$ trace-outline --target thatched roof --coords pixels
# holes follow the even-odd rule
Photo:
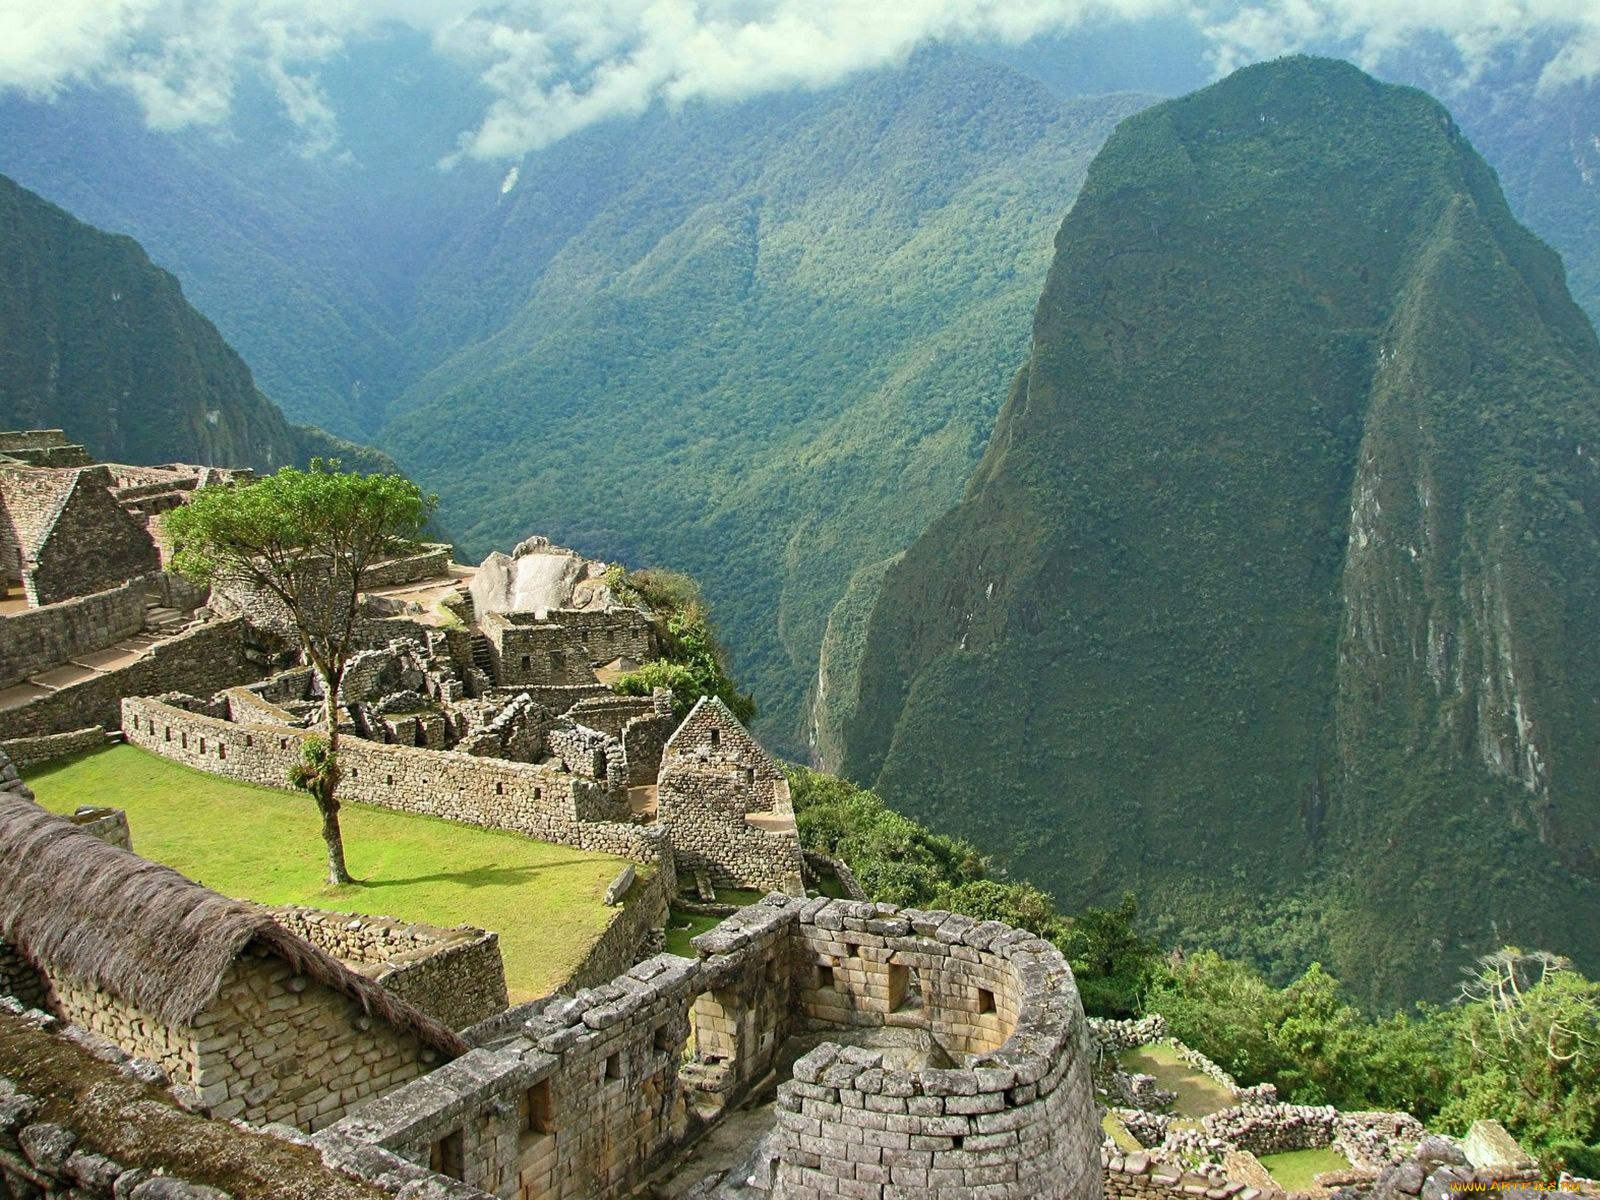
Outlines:
[[[284,930],[264,910],[217,894],[171,869],[104,842],[27,800],[0,792],[0,937],[47,975],[98,987],[171,1025],[188,1025],[216,999],[228,967],[246,951],[260,949],[287,962],[294,970],[352,998],[377,1019],[414,1032],[428,1044],[454,1057],[469,1048],[457,1035],[309,943]]]

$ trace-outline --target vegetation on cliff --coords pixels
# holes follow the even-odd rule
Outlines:
[[[799,832],[806,848],[845,858],[872,900],[953,911],[1028,928],[1055,943],[1071,963],[1086,1012],[1097,1017],[1163,1015],[1174,1035],[1214,1060],[1244,1085],[1271,1082],[1285,1102],[1410,1112],[1437,1128],[1460,1135],[1478,1118],[1499,1119],[1553,1170],[1561,1167],[1593,1175],[1600,1165],[1600,987],[1557,956],[1504,949],[1481,958],[1449,1005],[1420,1004],[1376,1018],[1362,1011],[1336,978],[1315,962],[1284,987],[1274,987],[1252,966],[1208,950],[1165,953],[1137,931],[1137,905],[1130,894],[1116,907],[1062,915],[1047,896],[1026,882],[991,877],[993,866],[968,842],[934,833],[886,806],[875,793],[823,774],[795,767],[789,772]]]
[[[1168,942],[1214,946],[1268,964],[1279,983],[1321,959],[1378,1008],[1448,994],[1461,968],[1511,938],[1599,965],[1600,727],[1593,720],[1600,654],[1587,631],[1600,622],[1600,345],[1564,288],[1559,260],[1513,220],[1491,174],[1437,102],[1332,61],[1291,59],[1249,68],[1206,90],[1130,117],[1105,146],[1065,224],[1034,324],[1034,345],[965,498],[887,571],[868,628],[842,768],[912,816],[970,839],[1074,908],[1138,891],[1152,930]]]
[[[370,470],[393,466],[383,454],[346,444],[316,428],[292,425],[255,386],[250,371],[209,321],[188,304],[175,277],[154,266],[133,239],[102,233],[0,175],[0,428],[63,428],[99,459],[134,463],[189,462],[270,470],[331,453]]]
[[[906,68],[815,94],[647,116],[636,126],[590,131],[523,162],[516,189],[442,254],[417,289],[417,340],[437,349],[440,364],[397,399],[378,442],[441,498],[470,554],[517,537],[532,510],[552,537],[613,561],[673,563],[698,577],[718,612],[737,676],[763,699],[756,732],[776,750],[801,755],[804,693],[814,672],[827,615],[859,566],[896,552],[957,499],[998,409],[998,388],[1026,348],[1026,321],[1049,257],[1049,241],[1092,155],[1117,121],[1147,101],[1130,95],[1060,103],[1023,76],[946,52],[928,52]],[[478,338],[464,349],[447,341],[475,328]]]
[[[631,571],[613,565],[606,580],[621,601],[646,607],[655,615],[655,630],[663,655],[617,678],[612,689],[623,695],[648,695],[659,686],[672,691],[677,716],[685,716],[699,698],[708,695],[720,698],[739,721],[749,725],[757,710],[753,695],[739,691],[727,671],[725,651],[717,640],[700,586],[693,578],[680,572],[654,568]]]

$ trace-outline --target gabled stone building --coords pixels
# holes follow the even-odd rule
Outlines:
[[[752,888],[803,894],[802,860],[787,780],[780,768],[719,698],[703,695],[663,748],[657,788],[657,822],[670,832],[680,873],[704,871],[717,886]]]
[[[422,1075],[467,1050],[459,1036],[287,930],[261,909],[223,897],[169,869],[105,842],[15,793],[0,793],[0,842],[7,850],[0,867],[0,989],[160,1065],[176,1082],[192,1089],[214,1116],[281,1122],[312,1131],[338,1120],[354,1106]]]
[[[143,523],[126,511],[112,494],[111,470],[103,465],[62,468],[0,464],[0,578],[8,590],[21,585],[31,607],[43,606],[104,591],[161,569],[159,553]]]

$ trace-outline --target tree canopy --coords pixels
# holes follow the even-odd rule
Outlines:
[[[434,498],[400,475],[342,473],[339,461],[313,459],[307,472],[288,467],[247,486],[201,488],[189,504],[166,515],[165,530],[175,546],[174,567],[197,581],[239,583],[273,597],[281,606],[322,686],[324,698],[323,737],[307,742],[305,760],[291,773],[291,782],[313,794],[322,813],[332,883],[349,883],[337,818],[339,691],[356,632],[361,590],[370,567],[402,550],[419,536],[435,504]]]

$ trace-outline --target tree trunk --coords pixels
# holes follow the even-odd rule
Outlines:
[[[324,797],[318,794],[317,801],[323,817],[322,836],[326,844],[329,872],[329,882],[336,885],[353,883],[345,862],[341,830],[338,815],[339,804],[332,796]]]
[[[313,792],[323,819],[322,834],[327,849],[330,884],[340,885],[353,883],[346,865],[338,813],[340,805],[336,795],[340,774],[338,763],[338,695],[342,680],[342,671],[324,673],[324,731],[329,749],[330,761],[329,770]]]

